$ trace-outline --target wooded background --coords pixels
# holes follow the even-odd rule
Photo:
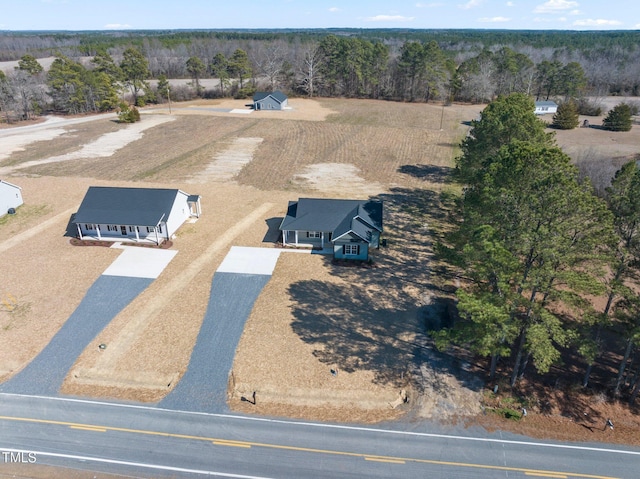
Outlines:
[[[177,100],[224,96],[248,97],[256,90],[282,90],[291,95],[368,98],[408,101],[443,101],[488,102],[500,95],[520,92],[542,99],[554,98],[561,101],[570,97],[640,94],[640,31],[581,32],[569,31],[540,31],[352,29],[328,29],[293,31],[196,31],[0,32],[0,61],[24,60],[15,71],[1,73],[0,110],[17,112],[16,118],[25,118],[43,108],[73,113],[117,108],[118,87],[127,87],[136,103],[163,102],[167,95],[168,79],[192,79],[188,87],[171,86],[171,97]],[[54,56],[60,59],[53,72],[46,73],[31,61]],[[216,78],[216,88],[205,88],[201,82],[206,78]],[[150,87],[149,79],[160,80]]]

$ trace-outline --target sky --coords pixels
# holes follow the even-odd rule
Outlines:
[[[0,30],[106,30],[129,29],[196,29],[361,28],[457,29],[462,28],[485,29],[582,30],[640,30],[640,0],[412,0],[135,0],[0,0]]]

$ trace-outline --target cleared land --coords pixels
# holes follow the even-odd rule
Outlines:
[[[0,163],[5,178],[22,186],[26,204],[13,216],[0,219],[0,248],[7,259],[0,280],[0,294],[17,299],[14,311],[0,310],[0,379],[5,380],[25,366],[47,343],[79,303],[88,288],[120,252],[116,249],[71,246],[65,234],[70,217],[90,185],[171,187],[202,195],[203,217],[182,227],[172,247],[179,252],[162,275],[111,322],[79,358],[63,386],[63,393],[154,402],[166,396],[184,373],[207,306],[212,275],[232,245],[270,247],[287,202],[300,196],[378,198],[386,201],[385,235],[390,245],[374,253],[375,269],[339,267],[320,256],[282,254],[272,278],[256,302],[237,351],[229,390],[231,407],[255,412],[347,421],[375,421],[396,418],[408,408],[421,417],[477,412],[479,384],[469,376],[468,367],[431,354],[423,335],[425,316],[436,308],[429,268],[431,227],[442,215],[439,194],[450,187],[446,184],[458,143],[468,130],[464,123],[476,117],[482,106],[441,106],[360,100],[290,100],[293,111],[228,114],[219,109],[243,108],[243,102],[217,101],[186,105],[145,110],[140,126],[153,124],[133,137],[131,129],[108,118],[56,128],[56,134],[23,139]],[[409,403],[395,410],[389,407],[402,389],[408,389]],[[635,128],[629,136],[607,133],[618,141],[638,145]],[[254,391],[258,394],[255,407],[239,400]],[[89,146],[101,144],[113,154],[103,157]],[[569,131],[561,141],[572,142]],[[25,241],[11,242],[20,233]]]

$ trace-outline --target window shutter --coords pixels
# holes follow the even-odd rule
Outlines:
[[[345,255],[345,251],[346,247],[345,245],[342,245],[342,254]]]

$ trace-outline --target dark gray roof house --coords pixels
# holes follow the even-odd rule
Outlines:
[[[336,258],[367,259],[370,247],[377,248],[379,244],[379,239],[383,229],[383,205],[381,201],[301,198],[299,200],[289,202],[286,215],[279,228],[282,232],[283,246],[289,245],[320,248],[324,250],[330,248]]]
[[[288,99],[286,95],[278,90],[273,92],[256,92],[253,97],[253,106],[255,110],[284,110],[288,103]]]
[[[80,239],[88,238],[112,241],[138,241],[159,243],[170,238],[187,219],[200,217],[201,211],[199,195],[190,195],[178,189],[129,188],[113,187],[90,187],[87,192],[73,220],[77,227]]]

